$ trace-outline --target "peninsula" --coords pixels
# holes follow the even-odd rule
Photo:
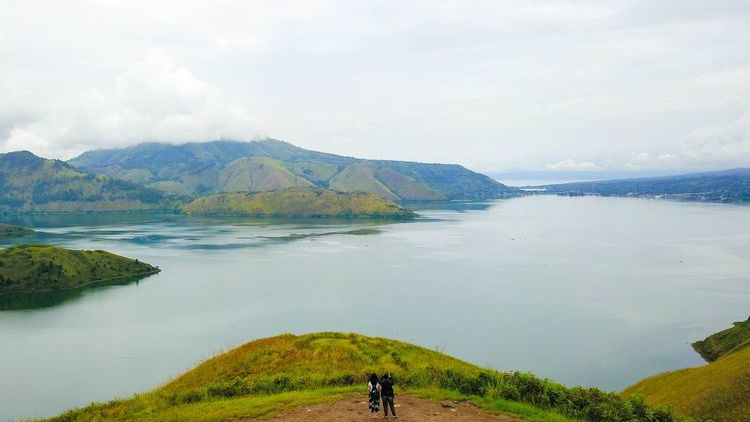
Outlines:
[[[142,262],[103,251],[72,250],[54,246],[36,245],[17,245],[0,250],[0,295],[19,293],[33,293],[74,289],[99,283],[131,276],[144,276],[154,274],[161,271],[156,267]]]

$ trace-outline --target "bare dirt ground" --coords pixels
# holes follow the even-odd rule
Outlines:
[[[409,422],[425,421],[436,422],[458,421],[463,422],[516,422],[521,420],[510,416],[496,415],[491,415],[466,402],[456,402],[452,401],[438,402],[402,394],[395,397],[396,410],[399,417],[396,421]],[[304,406],[279,415],[269,420],[277,422],[326,422],[330,421],[351,422],[372,421],[366,400],[366,396],[363,394],[351,396],[333,403]],[[238,418],[231,422],[255,422],[259,419]],[[384,418],[382,406],[377,420],[382,421]]]

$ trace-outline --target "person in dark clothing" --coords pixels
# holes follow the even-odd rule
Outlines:
[[[377,415],[379,410],[380,400],[380,391],[381,387],[377,375],[373,373],[370,377],[368,384],[368,399],[369,407],[373,419],[377,419]]]
[[[393,387],[395,383],[391,377],[389,373],[383,375],[380,381],[380,390],[382,398],[384,411],[386,420],[388,418],[388,414],[389,406],[394,419],[395,418],[398,418],[395,408],[394,401],[395,396]]]

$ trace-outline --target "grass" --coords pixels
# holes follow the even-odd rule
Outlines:
[[[747,421],[750,414],[750,348],[745,348],[720,357],[714,362],[700,367],[690,368],[660,374],[646,379],[626,389],[622,394],[626,396],[635,394],[644,398],[648,403],[671,405],[676,411],[701,419],[710,419],[717,422],[724,421]]]
[[[91,251],[71,250],[54,246],[38,245],[17,245],[0,250],[0,294],[9,294],[65,290],[78,288],[92,284],[138,275],[155,274],[159,269],[143,262],[102,251]]]
[[[249,157],[235,160],[226,165],[221,171],[219,177],[219,189],[224,192],[255,192],[279,190],[294,187],[305,187],[314,186],[312,182],[294,174],[284,167],[282,163],[267,157]]]
[[[714,334],[701,341],[696,342],[692,344],[693,348],[707,361],[712,362],[722,356],[741,350],[750,346],[750,317],[747,321],[733,323],[733,327]]]
[[[198,199],[182,208],[188,214],[230,214],[256,216],[295,217],[374,217],[397,218],[412,218],[415,214],[391,201],[382,198],[374,194],[361,192],[351,193],[337,192],[315,188],[306,188],[290,188],[276,191],[251,193],[228,193],[216,194]]]
[[[361,392],[369,374],[389,372],[397,379],[398,391],[433,399],[465,399],[490,412],[514,414],[533,421],[568,421],[580,419],[594,421],[676,421],[671,413],[651,409],[638,400],[626,400],[615,394],[593,389],[571,388],[524,373],[504,373],[481,368],[440,353],[399,341],[342,333],[317,333],[299,336],[289,334],[254,341],[212,358],[155,390],[127,399],[92,405],[71,411],[50,420],[57,421],[177,421],[184,420],[217,421],[243,416],[268,418],[284,410],[309,404],[338,400],[354,392]]]

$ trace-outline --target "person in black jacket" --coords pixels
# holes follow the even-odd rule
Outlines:
[[[371,414],[373,419],[377,419],[377,415],[379,410],[380,398],[380,391],[381,387],[379,383],[377,375],[373,373],[370,377],[368,384],[368,403]]]
[[[395,383],[391,377],[389,373],[383,375],[380,381],[380,391],[382,399],[385,416],[386,420],[388,418],[388,414],[389,406],[394,419],[395,418],[398,418],[395,408],[394,401],[395,396],[393,387]]]

